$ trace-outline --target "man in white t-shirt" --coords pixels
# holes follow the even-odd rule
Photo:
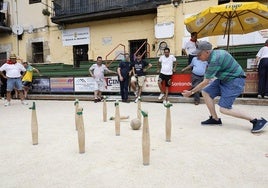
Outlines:
[[[198,43],[197,38],[197,32],[192,32],[191,35],[191,37],[189,41],[185,43],[184,48],[182,49],[185,55],[186,54],[188,57],[188,65],[192,63],[191,62],[193,58],[193,57],[197,56],[193,53],[196,49],[196,47]]]
[[[168,99],[168,90],[171,85],[171,78],[176,69],[177,64],[175,56],[171,55],[170,54],[170,50],[169,48],[165,48],[164,51],[164,55],[160,56],[158,63],[158,72],[159,70],[159,66],[161,63],[161,67],[160,74],[158,80],[158,85],[161,93],[160,94],[158,98],[160,100],[164,98],[163,102],[164,104],[167,103]],[[165,86],[163,86],[163,81],[165,84]]]
[[[255,63],[255,65],[257,65],[259,61],[258,70],[259,81],[258,84],[258,98],[263,98],[261,97],[268,99],[268,38],[265,42],[264,47],[261,48],[258,52],[256,56]]]
[[[107,68],[105,64],[104,66],[102,63],[102,57],[98,56],[97,59],[97,63],[93,64],[89,69],[89,72],[90,74],[94,79],[96,83],[95,82],[94,95],[94,102],[96,103],[102,100],[102,92],[105,88],[106,84],[104,77],[105,72],[113,73],[118,74],[114,71],[112,71]]]
[[[21,79],[24,75],[26,71],[26,70],[22,64],[18,62],[17,63],[17,58],[15,54],[11,54],[10,57],[10,59],[4,64],[0,67],[0,73],[3,77],[3,78],[7,79],[7,100],[4,105],[6,106],[10,106],[11,96],[11,92],[15,89],[17,89],[19,92],[20,97],[21,101],[22,104],[26,105],[28,104],[24,99],[23,91],[22,86],[22,81]],[[6,75],[3,74],[3,71],[7,72],[6,73]]]

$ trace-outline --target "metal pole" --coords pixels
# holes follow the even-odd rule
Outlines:
[[[17,0],[15,0],[16,10],[16,16],[17,26],[19,26],[19,22],[18,11],[18,6],[17,8],[18,5]],[[19,53],[19,43],[18,34],[19,32],[17,28],[16,35],[17,39],[16,37],[17,43],[17,55],[20,56]]]

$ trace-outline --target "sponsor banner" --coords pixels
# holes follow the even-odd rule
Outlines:
[[[73,92],[74,90],[74,81],[73,77],[63,77],[59,78],[50,78],[50,84],[51,92]]]
[[[176,74],[172,76],[172,84],[170,88],[169,87],[169,92],[172,93],[180,93],[184,90],[190,90],[192,86],[191,81],[191,74]]]
[[[91,77],[78,77],[80,78],[75,78],[74,83],[75,92],[93,92],[95,87],[96,87],[96,83],[94,79]],[[105,87],[103,91],[104,92],[120,92],[120,85],[117,76],[107,76],[109,77],[105,77]]]
[[[190,90],[192,85],[191,84],[191,74],[176,74],[171,77],[172,83],[169,89],[169,92],[172,93],[180,93],[184,90]],[[145,83],[144,83],[142,92],[160,92],[158,85],[158,75],[146,75]]]
[[[78,77],[74,79],[74,88],[75,92],[93,92],[95,87],[95,80],[91,77]]]
[[[68,29],[63,30],[62,33],[62,40],[63,46],[69,46],[78,45],[89,44],[90,42],[90,31],[89,27],[83,27],[85,28]]]
[[[107,76],[109,77],[105,77],[106,84],[106,88],[105,88],[104,92],[120,92],[120,84],[117,76]]]
[[[50,91],[50,82],[49,78],[34,78],[32,82],[32,87],[31,92],[34,93],[49,93]]]
[[[247,61],[247,69],[254,69],[258,68],[258,65],[255,65],[255,58],[248,58]]]
[[[49,78],[42,78],[34,79],[33,82],[32,92],[42,93],[43,92],[74,92],[72,91],[79,92],[93,92],[96,85],[95,80],[91,77],[75,77],[77,78],[69,77],[64,77],[60,78],[51,78],[49,81]],[[172,76],[172,84],[169,90],[170,93],[180,93],[184,90],[188,90],[191,89],[191,74],[176,74]],[[158,75],[146,75],[145,82],[143,88],[143,92],[147,92],[156,93],[160,92],[158,85]],[[120,85],[117,76],[106,76],[105,79],[106,84],[105,88],[102,92],[120,92]]]
[[[246,72],[246,81],[253,81],[258,82],[258,72],[257,71],[255,72]]]
[[[160,90],[158,86],[158,77],[160,76],[156,75],[146,75],[144,84],[142,90],[142,92],[160,92]]]
[[[246,80],[244,90],[243,94],[244,93],[248,93],[248,94],[252,93],[253,94],[257,94],[258,92],[258,72],[246,72]]]

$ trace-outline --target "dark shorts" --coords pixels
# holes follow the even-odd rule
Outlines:
[[[23,87],[29,87],[29,89],[32,85],[32,82],[24,81],[22,83]]]
[[[167,75],[160,73],[158,80],[158,82],[160,82],[165,81],[165,85],[166,87],[170,87],[171,85],[171,79],[172,75]]]

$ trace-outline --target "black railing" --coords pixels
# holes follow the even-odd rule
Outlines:
[[[54,12],[55,10],[54,16],[64,16],[69,15],[86,14],[95,13],[99,12],[112,10],[125,8],[134,6],[139,5],[151,3],[157,4],[166,3],[169,1],[165,0],[55,0],[53,1],[54,7]]]

